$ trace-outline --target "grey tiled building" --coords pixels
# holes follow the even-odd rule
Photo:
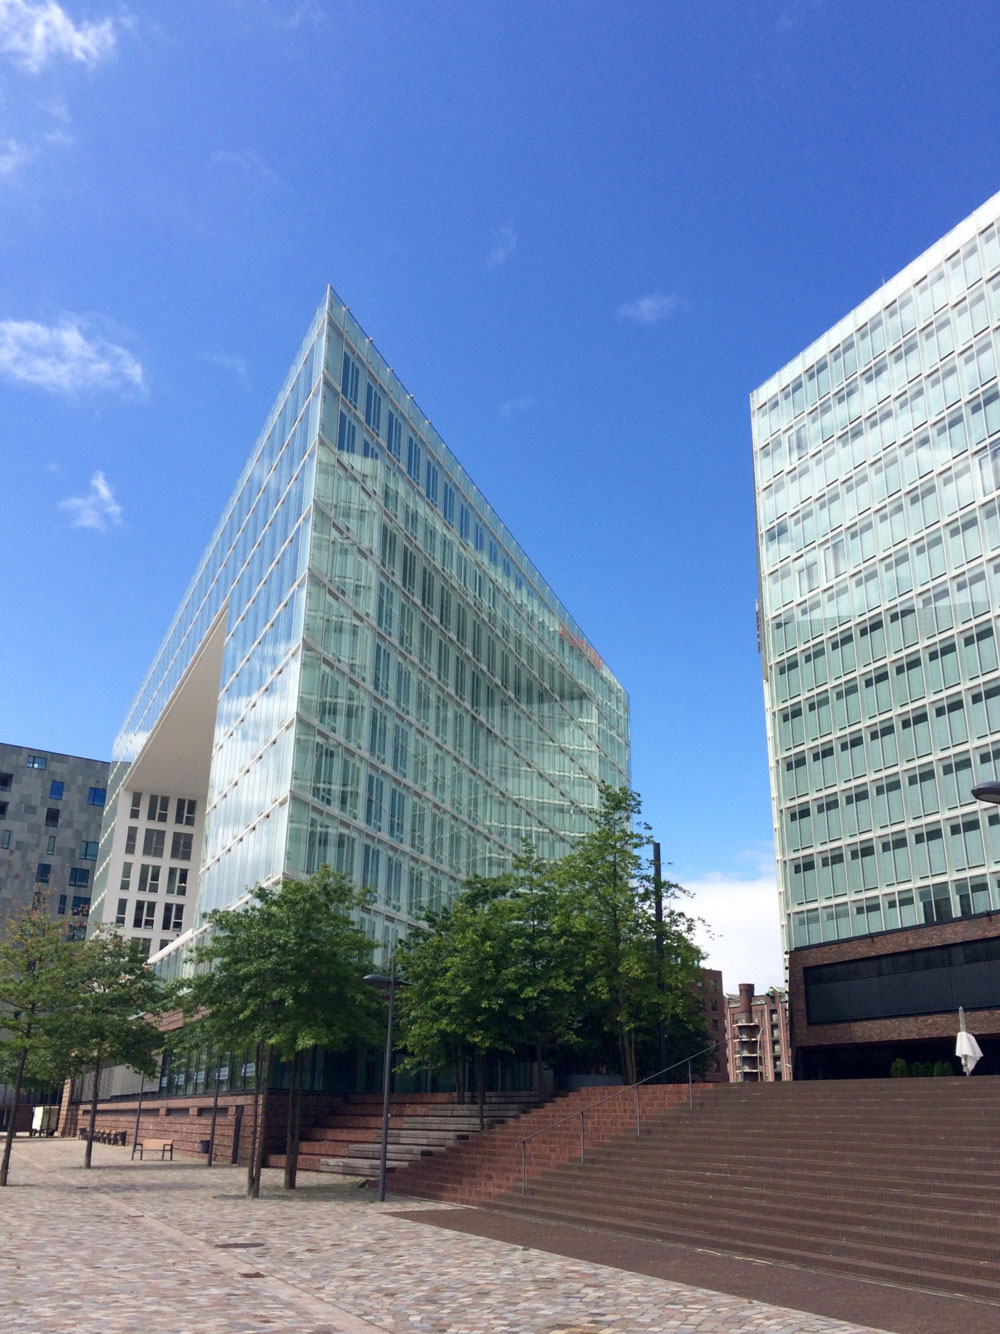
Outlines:
[[[109,764],[103,761],[0,743],[0,927],[17,906],[29,906],[39,894],[46,897],[53,915],[66,917],[73,934],[85,935],[104,808]]]

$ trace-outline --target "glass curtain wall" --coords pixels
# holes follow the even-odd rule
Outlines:
[[[793,947],[1000,909],[1000,814],[977,805],[969,792],[976,781],[997,778],[1000,767],[1000,667],[998,663],[1000,588],[1000,247],[998,195],[752,395],[760,582],[760,618],[776,845],[786,944]]]
[[[468,875],[499,873],[528,839],[543,857],[559,857],[586,827],[597,800],[597,781],[628,782],[628,697],[341,302],[331,292],[327,332],[288,842],[287,870],[305,876],[325,862],[372,890],[373,906],[361,916],[373,939],[386,948],[428,907],[441,907]]]

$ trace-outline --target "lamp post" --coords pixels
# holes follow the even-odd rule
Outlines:
[[[364,975],[364,980],[380,988],[387,989],[389,1002],[383,1072],[383,1097],[378,1196],[379,1202],[384,1202],[386,1195],[387,1156],[393,1045],[394,1001],[397,984],[395,953],[393,953],[390,962],[390,972],[388,976],[376,973]]]
[[[974,786],[971,791],[973,797],[980,801],[991,804],[1000,805],[1000,781],[991,781]]]

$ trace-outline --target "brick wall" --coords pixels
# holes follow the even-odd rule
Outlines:
[[[205,1158],[200,1144],[211,1137],[213,1097],[209,1095],[163,1099],[155,1097],[143,1098],[140,1113],[138,1138],[167,1139],[174,1141],[175,1154]],[[216,1123],[214,1157],[220,1163],[232,1162],[234,1142],[239,1137],[237,1161],[245,1165],[249,1159],[253,1111],[253,1092],[220,1094]],[[137,1101],[98,1102],[95,1130],[100,1131],[125,1131],[129,1148],[134,1144]],[[268,1096],[265,1151],[269,1153],[284,1152],[287,1123],[287,1093],[273,1090]],[[314,1123],[341,1104],[341,1099],[336,1095],[306,1093],[302,1100],[302,1129]],[[72,1103],[64,1107],[60,1133],[73,1138],[89,1123],[89,1104]]]
[[[934,1038],[953,1038],[956,1030],[956,1014],[951,1011],[938,1013],[817,1025],[810,1025],[807,1020],[803,973],[808,967],[890,954],[1000,936],[1000,912],[931,925],[924,925],[793,950],[789,955],[789,1001],[793,1048],[852,1046]],[[976,1009],[975,1030],[978,1035],[1000,1035],[1000,1009]]]
[[[478,1204],[521,1186],[522,1156],[518,1141],[540,1130],[547,1130],[527,1146],[526,1177],[530,1180],[557,1165],[580,1159],[580,1111],[584,1112],[586,1148],[591,1149],[615,1135],[636,1128],[635,1091],[630,1088],[600,1103],[600,1089],[586,1088],[553,1100],[532,1112],[393,1173],[389,1183],[392,1192],[470,1205]],[[641,1115],[643,1120],[688,1102],[688,1085],[644,1085],[641,1090]],[[694,1084],[694,1096],[700,1098],[713,1091],[714,1083]]]

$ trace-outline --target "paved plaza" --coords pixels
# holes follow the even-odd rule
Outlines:
[[[128,1149],[95,1145],[93,1171],[83,1172],[80,1141],[18,1139],[14,1147],[10,1187],[0,1193],[0,1313],[5,1334],[72,1331],[76,1334],[252,1334],[364,1334],[376,1331],[442,1334],[744,1334],[862,1334],[864,1327],[425,1224],[412,1216],[426,1206],[402,1198],[380,1205],[352,1182],[307,1175],[295,1194],[282,1192],[278,1172],[266,1172],[261,1200],[244,1199],[245,1172],[184,1162],[130,1162]]]

